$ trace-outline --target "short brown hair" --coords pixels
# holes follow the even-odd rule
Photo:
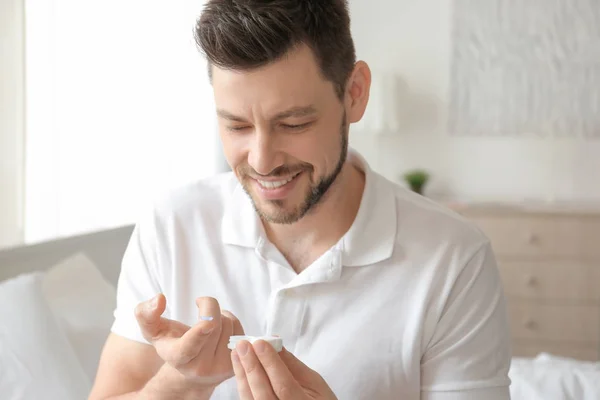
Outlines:
[[[350,28],[350,19],[347,0],[208,0],[195,28],[195,40],[209,62],[209,75],[213,65],[226,69],[241,70],[250,70],[278,60],[298,44],[305,44],[311,48],[324,78],[332,82],[340,99],[343,97],[347,82],[356,61],[355,49]]]

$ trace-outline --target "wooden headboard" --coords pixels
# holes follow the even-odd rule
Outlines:
[[[59,261],[77,253],[84,253],[97,267],[110,282],[116,285],[120,269],[121,260],[133,230],[133,224],[121,227],[90,233],[39,243],[0,250],[0,281],[25,273],[47,269]]]

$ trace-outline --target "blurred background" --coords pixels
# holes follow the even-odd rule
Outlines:
[[[448,203],[543,202],[595,203],[600,199],[600,132],[600,71],[598,7],[594,1],[578,0],[565,8],[565,1],[515,3],[499,1],[355,0],[350,1],[354,37],[359,57],[371,65],[374,76],[372,101],[364,122],[351,128],[351,145],[364,155],[377,171],[392,180],[406,185],[406,173],[426,172],[425,195]],[[207,80],[205,63],[197,51],[191,34],[203,1],[173,1],[1,0],[0,5],[0,248],[133,223],[139,209],[160,193],[180,184],[226,170],[216,132],[211,89]]]

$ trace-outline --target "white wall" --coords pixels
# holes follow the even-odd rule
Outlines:
[[[376,70],[395,70],[406,79],[413,92],[435,104],[439,110],[436,126],[422,126],[408,131],[396,137],[382,138],[374,142],[370,136],[362,132],[353,132],[350,144],[363,153],[372,166],[391,179],[399,182],[401,173],[410,168],[421,167],[429,169],[433,175],[428,195],[483,201],[558,200],[591,201],[600,199],[600,141],[582,141],[570,139],[543,140],[539,139],[452,137],[445,133],[446,104],[449,90],[451,1],[429,0],[351,0],[352,21],[358,56],[366,61]]]
[[[22,205],[23,191],[22,187],[23,169],[23,132],[24,116],[23,111],[24,95],[23,64],[24,60],[23,11],[21,0],[2,0],[0,4],[0,247],[12,246],[21,242],[23,234],[22,219]]]
[[[205,63],[195,47],[192,33],[203,2],[174,1],[108,0],[100,2],[88,0],[27,0],[27,56],[28,103],[26,241],[31,242],[135,222],[139,212],[165,190],[222,170],[211,89],[208,81]]]

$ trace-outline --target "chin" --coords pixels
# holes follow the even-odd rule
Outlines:
[[[258,204],[254,201],[255,208],[261,219],[269,223],[282,224],[290,224],[299,220],[302,216],[300,210],[301,206],[291,207],[279,201],[276,202],[272,201],[267,202],[262,202]]]

